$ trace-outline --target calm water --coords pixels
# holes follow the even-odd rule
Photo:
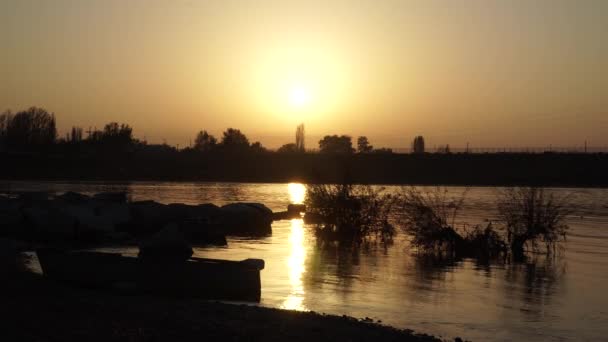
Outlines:
[[[364,246],[356,252],[318,247],[310,229],[299,220],[276,222],[273,226],[273,236],[261,239],[230,239],[228,248],[196,248],[197,256],[240,260],[248,257],[265,258],[266,268],[262,273],[262,305],[297,310],[305,310],[372,318],[394,326],[449,337],[460,336],[475,340],[608,340],[608,189],[551,189],[558,193],[570,193],[577,213],[569,218],[571,228],[567,242],[557,257],[549,259],[539,256],[525,264],[511,265],[479,265],[469,260],[454,263],[419,257],[411,251],[403,236],[398,236],[392,247]],[[54,192],[75,191],[87,193],[122,190],[128,191],[133,200],[150,199],[165,203],[179,202],[192,204],[211,202],[219,205],[239,201],[262,202],[274,210],[283,210],[289,202],[300,202],[304,195],[303,186],[290,184],[182,183],[64,183],[0,182],[0,192],[44,190]],[[467,195],[468,202],[461,219],[473,224],[492,218],[496,188],[472,188]],[[123,253],[136,253],[135,249],[125,249]],[[463,189],[455,188],[449,191],[459,192]]]

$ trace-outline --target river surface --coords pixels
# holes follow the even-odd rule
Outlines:
[[[449,261],[419,256],[412,250],[403,235],[398,234],[392,246],[364,245],[358,250],[323,247],[317,243],[310,227],[297,220],[274,222],[272,236],[259,239],[229,238],[227,248],[195,248],[195,256],[239,260],[246,258],[263,258],[267,266],[262,272],[262,297],[260,305],[295,310],[306,310],[358,317],[368,317],[399,328],[406,328],[447,338],[458,336],[473,340],[524,341],[608,340],[608,189],[550,189],[557,194],[570,196],[574,214],[567,219],[570,226],[567,242],[560,247],[554,257],[532,256],[526,263],[516,264],[502,263],[478,264],[473,260]],[[153,200],[164,203],[214,203],[218,205],[239,201],[260,202],[276,211],[285,210],[287,204],[302,202],[306,188],[298,184],[188,183],[140,182],[128,183],[0,182],[0,192],[41,191],[57,192],[74,191],[86,193],[105,191],[127,191],[132,200]],[[476,224],[495,217],[496,188],[470,188],[460,220]],[[137,254],[135,248],[120,248],[124,254]],[[450,193],[460,193],[464,188],[449,188]],[[386,187],[387,192],[398,188]]]

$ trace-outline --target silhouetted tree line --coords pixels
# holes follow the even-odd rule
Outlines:
[[[197,133],[191,146],[179,150],[166,144],[151,144],[134,138],[131,125],[112,122],[99,129],[73,127],[62,137],[58,138],[55,115],[43,109],[34,107],[15,113],[7,111],[0,115],[0,160],[5,167],[0,168],[0,178],[42,178],[149,179],[282,182],[298,180],[308,182],[342,182],[346,173],[352,181],[360,183],[395,184],[521,185],[568,186],[608,186],[608,154],[547,154],[501,153],[480,154],[468,153],[451,153],[449,146],[441,147],[441,153],[427,153],[422,135],[412,141],[413,154],[397,154],[388,149],[374,147],[366,136],[357,137],[355,141],[348,135],[327,135],[318,142],[319,150],[305,148],[304,124],[296,128],[294,142],[284,145],[276,152],[269,151],[258,142],[251,143],[248,137],[238,129],[228,128],[218,139],[204,129]]]
[[[9,110],[0,115],[0,142],[10,148],[25,148],[48,145],[54,143],[57,137],[56,122],[54,114],[48,112],[42,108],[32,107],[26,110],[20,111],[14,114]]]

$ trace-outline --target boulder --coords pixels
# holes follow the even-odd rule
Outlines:
[[[222,217],[221,221],[227,235],[250,235],[259,236],[271,234],[271,225],[273,218],[273,214],[271,210],[263,204],[257,203],[233,203],[221,207],[222,213]]]
[[[93,201],[82,204],[67,204],[60,209],[68,216],[74,219],[78,228],[82,232],[94,232],[100,235],[108,235],[116,231],[117,227],[130,221],[130,213],[128,205],[114,202],[98,202]]]
[[[5,236],[16,236],[23,232],[23,215],[21,211],[22,203],[18,200],[5,197],[5,198],[0,199],[0,235]]]
[[[130,221],[127,223],[119,225],[119,230],[128,232],[135,235],[144,235],[158,232],[171,221],[167,217],[165,209],[166,206],[160,203],[153,201],[139,201],[130,203],[129,206]]]
[[[191,219],[180,223],[180,230],[184,235],[187,240],[191,243],[199,245],[206,245],[225,246],[228,244],[224,233],[222,233],[221,226],[211,223],[194,219]]]
[[[164,261],[184,261],[188,259],[192,256],[193,252],[192,248],[183,235],[176,224],[169,224],[160,231],[141,243],[139,249],[138,257],[145,260]]]
[[[287,211],[292,215],[304,213],[306,212],[306,205],[302,204],[289,204],[287,208]]]
[[[93,195],[94,200],[113,202],[122,203],[126,203],[127,201],[127,192],[103,192]]]
[[[75,238],[77,234],[76,221],[77,220],[54,207],[37,205],[24,208],[22,212],[24,217],[24,228],[31,234],[30,237],[36,240],[61,239],[70,239]]]
[[[20,245],[17,241],[9,239],[0,238],[0,274],[10,273],[16,271],[18,268],[18,261],[20,253]]]
[[[19,194],[18,199],[23,202],[29,204],[36,202],[45,202],[49,200],[49,196],[48,192],[34,191],[30,192],[24,192]]]
[[[176,223],[179,227],[188,222],[196,222],[196,230],[203,230],[212,227],[218,228],[222,213],[221,209],[213,204],[189,205],[177,203],[166,205],[151,201],[144,201],[131,203],[130,208],[131,222],[121,225],[124,231],[128,231],[134,234],[148,234],[158,232],[165,226],[171,223]],[[190,234],[194,230],[189,230]]]
[[[91,198],[89,196],[82,194],[74,192],[69,191],[55,197],[55,200],[61,201],[66,203],[81,204],[88,202]]]

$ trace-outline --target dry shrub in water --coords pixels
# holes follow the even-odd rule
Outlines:
[[[412,236],[412,244],[425,250],[444,249],[453,249],[462,244],[464,239],[455,229],[455,221],[463,205],[468,190],[463,191],[459,196],[454,197],[450,196],[446,188],[437,187],[432,190],[424,191],[412,186],[402,187],[396,205],[396,216],[399,223],[404,232]]]
[[[329,240],[353,240],[360,241],[368,237],[377,237],[386,241],[391,239],[394,233],[394,227],[388,222],[394,199],[389,195],[383,193],[384,188],[377,188],[366,185],[340,184],[314,184],[307,186],[306,198],[305,202],[308,212],[321,218],[323,223],[317,227],[317,236]]]
[[[447,253],[457,257],[478,257],[483,258],[496,257],[507,252],[506,244],[500,234],[494,230],[491,222],[485,227],[475,226],[471,229],[466,229],[463,224],[462,229],[457,229],[456,222],[459,213],[463,207],[468,190],[467,189],[456,195],[450,195],[447,188],[439,187],[426,191],[411,186],[402,188],[396,204],[398,221],[403,231],[413,237],[411,243],[424,252],[432,252]]]
[[[499,193],[497,206],[500,219],[504,222],[507,233],[507,238],[514,256],[523,256],[525,246],[529,243],[536,250],[539,243],[545,243],[548,253],[560,239],[565,239],[568,226],[565,222],[566,217],[571,213],[568,196],[558,196],[548,193],[543,188],[529,187],[506,188]]]

